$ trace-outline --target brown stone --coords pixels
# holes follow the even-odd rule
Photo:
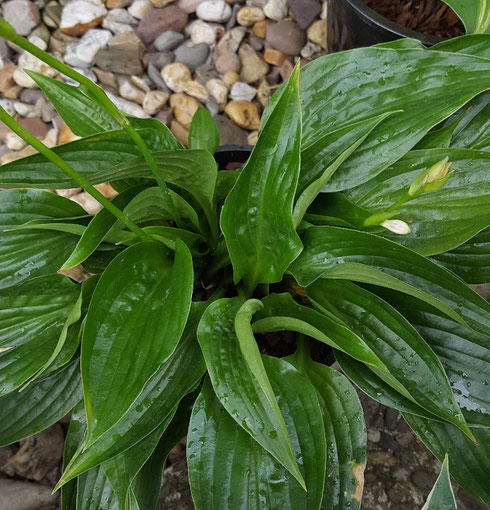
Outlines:
[[[137,28],[136,32],[141,39],[146,44],[150,44],[162,33],[169,30],[180,32],[185,28],[189,16],[184,11],[173,5],[171,5],[162,9],[152,9],[143,16]]]
[[[182,93],[173,94],[170,98],[170,105],[173,109],[173,111],[175,118],[183,127],[187,129],[189,128],[194,114],[201,105],[197,99]]]
[[[76,136],[69,127],[66,124],[62,126],[61,127],[58,134],[58,145],[64,144],[78,139],[81,137]]]
[[[252,34],[262,39],[265,39],[266,35],[266,31],[268,26],[274,24],[273,20],[266,19],[265,20],[259,21],[255,23],[252,29]]]
[[[31,134],[37,138],[37,139],[41,139],[45,137],[48,131],[48,128],[44,122],[40,118],[34,117],[32,118],[26,118],[19,121],[19,124]]]
[[[260,117],[259,110],[256,104],[250,101],[242,100],[238,101],[232,101],[226,105],[225,112],[238,126],[250,130],[258,130],[260,123]]]
[[[18,68],[13,64],[6,64],[0,71],[0,92],[5,93],[11,88],[15,85],[15,82],[13,78],[14,71]]]
[[[175,120],[171,120],[170,124],[170,128],[175,137],[186,147],[188,146],[188,130],[177,121]]]
[[[269,48],[264,51],[264,59],[267,63],[278,66],[280,67],[284,62],[284,61],[290,59],[289,55],[283,52]]]

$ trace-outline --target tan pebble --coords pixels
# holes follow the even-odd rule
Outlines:
[[[10,90],[11,88],[15,86],[14,78],[13,77],[14,73],[17,68],[14,64],[6,64],[0,71],[0,91],[4,94]]]
[[[250,7],[246,6],[248,7],[243,7],[238,11],[237,16],[237,24],[248,27],[253,25],[255,23],[261,21],[265,19],[265,15],[263,11],[258,7]]]
[[[73,133],[69,127],[65,124],[60,128],[58,135],[58,142],[57,140],[58,145],[59,145],[74,141],[81,138]]]
[[[84,188],[79,187],[78,188],[62,189],[60,189],[56,190],[56,194],[65,198],[69,198],[82,192]]]
[[[267,48],[264,52],[264,60],[268,63],[280,67],[285,60],[289,59],[289,55],[283,52],[271,48]]]
[[[249,145],[254,145],[257,143],[258,135],[258,130],[256,130],[251,132],[250,132],[247,137],[247,141]]]
[[[185,85],[184,92],[202,102],[206,101],[209,97],[209,93],[207,89],[197,81],[191,80]]]
[[[173,109],[173,111],[175,118],[184,128],[189,129],[193,116],[197,109],[201,106],[199,102],[194,98],[182,93],[173,94],[170,98],[170,105]]]
[[[257,92],[257,98],[262,107],[265,108],[271,97],[274,90],[270,86],[270,85],[266,79],[264,78],[260,83]]]
[[[211,95],[217,101],[218,105],[222,105],[222,104],[226,103],[228,94],[228,88],[222,80],[218,79],[210,79],[206,84],[207,89]]]
[[[252,34],[262,39],[265,39],[266,35],[266,31],[268,26],[274,23],[273,21],[268,19],[264,19],[255,23],[252,29]]]
[[[12,132],[10,132],[6,134],[5,138],[5,142],[7,146],[10,150],[19,151],[25,147],[26,146],[26,142],[16,134]]]
[[[11,87],[3,93],[5,99],[18,99],[23,89],[20,85],[14,85]]]
[[[119,82],[119,95],[123,98],[136,103],[140,104],[144,101],[145,93],[141,89],[137,87],[126,77],[122,77],[118,80]]]
[[[292,62],[289,60],[285,60],[281,66],[280,67],[280,72],[281,78],[285,81],[288,79],[294,67]]]
[[[20,152],[14,151],[3,154],[0,158],[0,163],[3,165],[19,159],[21,158]]]
[[[240,75],[240,80],[246,83],[252,83],[263,77],[269,71],[269,66],[257,52],[248,44],[244,43],[239,50],[239,54],[242,64]]]
[[[169,88],[176,93],[183,92],[185,87],[186,83],[191,80],[191,73],[188,67],[183,64],[178,62],[174,62],[164,67],[161,72],[162,77]]]
[[[56,146],[58,139],[58,134],[59,130],[56,128],[51,128],[53,129],[49,129],[46,135],[43,139],[42,142],[49,148]]]
[[[111,72],[105,71],[101,69],[94,67],[93,66],[92,70],[95,74],[96,75],[98,80],[101,84],[112,88],[117,90],[118,86],[117,81],[115,75]]]
[[[110,199],[114,198],[118,193],[114,189],[109,183],[102,183],[100,184],[93,185],[105,198]]]
[[[130,78],[132,83],[140,89],[145,92],[149,92],[151,89],[149,84],[142,78],[138,76],[134,75],[133,74]]]
[[[161,8],[166,6],[169,4],[174,2],[176,0],[151,0],[151,2],[153,5],[153,6],[157,8]]]
[[[153,91],[147,92],[143,101],[142,105],[145,112],[150,115],[154,115],[162,108],[169,98],[169,94],[167,92],[155,90],[157,91]]]
[[[238,81],[239,81],[239,75],[237,72],[233,71],[227,71],[223,76],[222,80],[229,89],[232,85]]]
[[[312,24],[307,31],[307,35],[309,40],[319,45],[326,50],[326,21],[321,19]]]
[[[188,145],[188,130],[178,122],[176,120],[172,120],[170,124],[170,128],[175,137],[185,146],[187,147]]]
[[[238,126],[250,130],[258,130],[260,123],[260,118],[258,106],[254,102],[243,100],[238,101],[232,101],[226,105],[225,112]]]
[[[77,203],[89,214],[95,214],[102,209],[102,205],[94,198],[86,192],[82,192],[69,198],[71,200]]]

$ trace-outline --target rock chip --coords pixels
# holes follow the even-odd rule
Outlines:
[[[99,50],[95,58],[95,62],[97,66],[104,71],[120,74],[140,74],[143,70],[143,65],[142,60],[143,56],[144,46],[142,42],[134,32],[128,32],[116,35],[108,42],[108,49]]]
[[[256,7],[252,7],[246,6],[248,7],[242,7],[237,13],[237,24],[244,26],[249,27],[260,21],[264,20],[265,18],[264,12],[260,8]]]
[[[289,55],[298,55],[305,44],[306,40],[304,31],[299,28],[297,24],[292,21],[282,21],[278,23],[268,26],[266,32],[266,41],[273,48],[288,54]]]
[[[163,79],[168,87],[173,91],[177,93],[184,91],[186,83],[191,80],[191,72],[187,66],[179,62],[175,62],[167,65],[162,69],[161,74]]]
[[[291,57],[287,54],[278,50],[267,48],[264,52],[264,60],[268,63],[272,65],[278,66],[280,67],[284,61]]]
[[[173,113],[171,108],[169,106],[165,106],[156,114],[155,118],[164,124],[168,127],[170,126],[171,121],[173,117]]]
[[[269,18],[276,21],[281,21],[286,17],[288,10],[287,0],[269,0],[266,4],[263,9],[264,14]]]
[[[236,53],[247,31],[246,27],[235,27],[224,34],[224,35],[218,43],[216,47],[217,54],[218,54],[224,51],[228,51]]]
[[[25,36],[29,35],[34,28],[40,23],[40,14],[39,9],[33,2],[26,0],[11,0],[6,2],[2,5],[3,13],[3,17],[7,22],[11,24],[18,34]]]
[[[232,101],[226,105],[225,112],[238,126],[250,130],[258,130],[260,123],[260,116],[258,108],[256,104],[249,101],[242,100],[240,101]]]
[[[142,18],[137,28],[136,32],[145,44],[150,44],[161,34],[169,30],[180,32],[185,28],[188,20],[188,14],[174,5],[171,5],[161,9],[153,9],[147,12]]]
[[[254,25],[252,29],[252,33],[253,35],[262,39],[265,39],[266,35],[266,31],[268,26],[274,23],[272,20],[265,19],[267,20],[260,21],[254,24]]]
[[[177,121],[173,119],[172,119],[170,123],[170,127],[171,131],[177,139],[179,141],[186,147],[188,146],[188,137],[189,131]]]
[[[173,52],[169,51],[164,51],[162,52],[157,52],[145,53],[144,59],[147,64],[152,64],[161,70],[162,68],[171,63],[175,61],[175,56]]]
[[[159,51],[170,51],[174,49],[178,46],[184,41],[184,37],[181,33],[170,30],[165,32],[164,32],[155,39],[154,44],[155,48]]]
[[[22,70],[25,69],[29,69],[53,78],[57,76],[58,72],[43,62],[27,52],[23,52],[19,58],[18,67],[14,72],[13,77],[15,82],[20,86],[24,88],[37,88],[37,86],[33,80]]]
[[[185,93],[197,99],[203,103],[207,100],[209,96],[209,92],[203,85],[196,81],[192,80],[187,82],[184,89]]]
[[[142,107],[132,101],[126,100],[107,91],[106,91],[109,98],[115,104],[117,108],[126,113],[133,116],[141,118],[149,118],[149,115],[144,111]]]
[[[233,71],[226,71],[228,72],[224,73],[222,79],[225,84],[230,89],[232,85],[238,81],[239,81],[239,75],[237,72]]]
[[[262,78],[269,71],[269,66],[257,52],[248,44],[244,43],[239,50],[239,54],[242,64],[240,75],[241,82],[252,83]]]
[[[188,129],[190,126],[193,117],[198,108],[202,105],[194,98],[182,93],[178,93],[174,94],[170,97],[170,106],[172,107],[175,119],[185,128]]]
[[[219,76],[215,69],[214,65],[206,63],[199,67],[195,71],[195,79],[199,81],[204,84],[208,82],[211,79],[215,78],[219,78]]]
[[[14,73],[18,67],[13,64],[9,63],[4,66],[0,71],[0,92],[4,94],[10,89],[15,86]]]
[[[320,45],[324,49],[326,49],[326,24],[325,20],[320,19],[312,24],[308,29],[307,32],[308,39],[314,43]]]
[[[142,104],[145,97],[145,93],[141,89],[137,87],[125,76],[121,76],[118,81],[119,85],[119,93],[121,97],[130,101],[140,104]]]
[[[174,51],[175,55],[175,61],[185,64],[191,71],[195,71],[198,67],[205,63],[210,51],[209,46],[205,43],[201,43],[192,45],[185,44],[180,46]]]
[[[104,19],[102,23],[103,28],[110,30],[113,34],[117,34],[127,32],[131,32],[135,29],[133,28],[138,22],[136,18],[130,15],[128,11],[124,9],[117,8],[109,11],[108,15]]]
[[[98,26],[102,21],[107,12],[107,10],[103,6],[92,3],[86,0],[73,0],[65,5],[61,14],[60,29],[66,34],[73,36],[77,36],[81,35],[91,28]]]
[[[167,92],[170,90],[163,79],[160,70],[153,63],[149,63],[147,68],[147,72],[150,79],[157,89]]]
[[[235,101],[245,100],[248,101],[252,101],[256,95],[257,91],[254,87],[251,86],[246,83],[237,81],[233,84],[230,91],[230,98]]]
[[[209,46],[214,45],[216,41],[224,34],[224,30],[222,26],[218,24],[213,24],[205,22],[201,20],[197,20],[193,23],[190,35],[191,40],[194,44],[205,43],[209,45]]]
[[[144,15],[153,9],[153,5],[150,0],[134,0],[128,10],[129,14],[134,17],[138,19],[143,19]]]
[[[216,59],[215,64],[216,69],[219,73],[224,74],[230,71],[239,72],[241,67],[241,63],[240,59],[237,54],[229,51],[222,51]]]
[[[49,2],[45,7],[42,12],[42,20],[48,27],[56,29],[59,28],[61,17],[62,7],[58,1],[54,0]]]
[[[210,80],[206,82],[206,87],[209,92],[219,105],[224,105],[227,101],[228,89],[225,83],[220,79],[215,78]]]
[[[323,49],[321,46],[310,41],[302,48],[300,55],[304,58],[310,60],[315,58],[321,54]]]
[[[91,65],[98,51],[106,46],[112,38],[111,32],[107,30],[95,29],[89,29],[82,37],[78,43],[71,43],[67,45],[64,56],[64,61],[71,66],[80,67],[87,67]]]
[[[307,29],[312,23],[316,17],[320,14],[321,10],[320,2],[317,0],[288,0],[289,8],[290,8],[296,22],[301,29]]]
[[[165,105],[170,95],[166,92],[156,90],[158,91],[151,91],[146,93],[142,103],[143,109],[148,115],[154,115]]]
[[[231,7],[223,0],[206,0],[198,5],[196,9],[196,13],[197,17],[205,21],[209,21],[221,23],[226,22],[230,17],[232,13]]]

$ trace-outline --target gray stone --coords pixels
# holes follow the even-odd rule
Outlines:
[[[13,26],[14,28],[20,35],[25,36],[29,35],[34,28],[40,23],[40,13],[38,7],[30,1],[26,0],[10,0],[2,5],[3,11],[3,18]]]
[[[196,13],[197,17],[205,21],[209,21],[221,23],[225,22],[231,17],[232,11],[230,6],[223,0],[208,0],[199,4],[196,9]]]
[[[290,55],[296,55],[300,53],[306,42],[306,35],[304,31],[299,28],[297,24],[291,21],[282,21],[276,24],[272,24],[267,27],[266,34],[266,42],[273,48]]]
[[[230,119],[226,116],[221,114],[215,117],[216,124],[220,135],[220,145],[247,145],[247,137],[248,135],[246,131],[240,128]]]
[[[138,20],[129,14],[129,13],[126,9],[118,8],[114,8],[116,9],[111,9],[107,15],[104,19],[102,23],[103,28],[110,30],[114,34],[116,34],[133,31],[138,22]]]
[[[318,15],[320,14],[321,10],[320,2],[317,0],[287,0],[292,13],[299,27],[305,30],[305,29],[309,27]]]
[[[44,94],[41,90],[37,89],[24,89],[21,94],[19,99],[22,102],[34,105],[39,99],[40,98],[45,98]]]
[[[205,106],[213,118],[214,117],[219,114],[219,106],[215,98],[210,96],[205,100]]]
[[[178,47],[175,51],[175,61],[185,64],[191,71],[193,71],[206,62],[210,50],[209,47],[206,43],[201,43],[193,45],[182,45]]]
[[[146,44],[150,44],[161,34],[169,30],[180,32],[185,28],[189,16],[184,11],[173,5],[160,9],[152,9],[144,15],[139,24],[137,29],[137,33],[141,39]]]
[[[230,92],[230,98],[235,101],[242,100],[252,101],[258,91],[253,87],[243,82],[235,82],[232,86]]]
[[[144,59],[147,64],[151,63],[159,69],[161,70],[162,68],[171,63],[175,61],[175,56],[173,52],[169,51],[163,52],[153,52],[145,53]]]
[[[288,11],[287,0],[269,0],[266,4],[263,9],[265,15],[270,19],[277,21],[283,20],[286,16]]]
[[[6,479],[0,479],[0,492],[2,496],[0,506],[4,510],[29,510],[46,506],[56,505],[58,501],[58,494],[52,495],[50,487],[25,481]]]
[[[435,480],[433,474],[429,473],[425,471],[415,471],[410,478],[413,484],[419,488],[427,490],[432,488]]]
[[[92,29],[87,31],[77,43],[71,43],[67,45],[64,56],[64,60],[68,65],[78,67],[87,67],[91,65],[98,51],[106,47],[112,37],[111,31],[99,29]]]
[[[219,78],[219,76],[212,64],[203,64],[195,70],[196,79],[202,83],[202,84],[206,84],[209,80]]]
[[[164,81],[162,77],[159,69],[153,64],[149,62],[147,69],[147,73],[150,79],[157,89],[167,92],[170,92]]]
[[[143,70],[143,65],[142,61],[144,46],[138,36],[133,32],[128,32],[115,35],[109,42],[108,49],[99,50],[95,58],[95,63],[100,69],[118,74],[140,74]]]
[[[184,39],[184,37],[181,33],[169,30],[165,32],[160,35],[155,39],[154,44],[155,48],[159,51],[168,51],[174,49],[181,44]]]
[[[6,65],[11,62],[10,57],[10,49],[7,43],[4,39],[0,39],[0,69],[4,67]]]
[[[246,27],[236,27],[228,31],[224,35],[218,43],[216,47],[217,54],[223,51],[230,51],[236,53],[247,31]]]

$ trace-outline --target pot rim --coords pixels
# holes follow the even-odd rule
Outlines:
[[[430,46],[431,46],[448,39],[429,35],[401,26],[394,22],[389,20],[366,5],[360,0],[341,0],[355,10],[361,18],[366,18],[373,23],[383,29],[391,32],[404,38],[409,38],[418,40],[424,44]]]

